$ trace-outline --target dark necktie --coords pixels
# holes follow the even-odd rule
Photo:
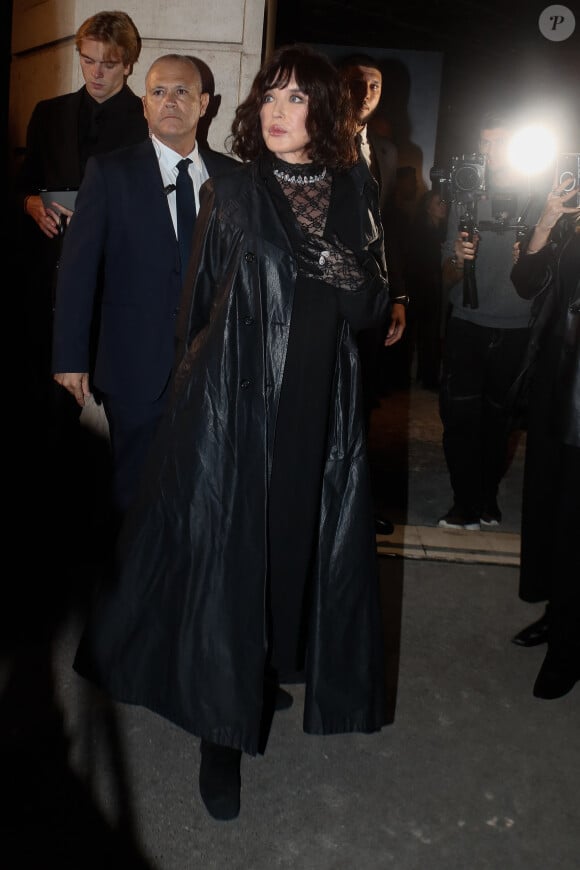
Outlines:
[[[181,263],[181,272],[183,278],[187,268],[191,246],[192,235],[196,218],[196,209],[193,183],[188,171],[188,166],[192,162],[190,158],[184,158],[177,164],[178,172],[176,183],[176,204],[178,241]]]

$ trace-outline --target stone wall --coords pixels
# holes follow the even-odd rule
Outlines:
[[[98,10],[121,9],[131,15],[144,41],[140,58],[128,82],[136,94],[143,95],[145,74],[152,61],[159,55],[171,52],[193,55],[207,64],[215,82],[214,109],[216,113],[209,127],[208,142],[212,148],[223,152],[236,106],[245,97],[262,58],[264,28],[267,0],[116,0],[95,4],[95,0],[13,0],[12,55],[10,77],[9,136],[12,152],[15,156],[25,145],[26,127],[35,104],[40,100],[76,90],[82,86],[83,80],[74,43],[74,34],[81,23]]]

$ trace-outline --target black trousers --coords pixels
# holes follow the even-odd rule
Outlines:
[[[104,394],[103,401],[107,418],[109,423],[113,461],[113,503],[120,522],[136,496],[145,463],[166,404],[167,385],[162,394],[156,400],[139,402]]]
[[[505,399],[519,369],[528,339],[528,329],[499,329],[479,326],[452,316],[448,322],[445,340],[439,401],[440,416],[443,426],[443,447],[456,506],[468,516],[477,517],[497,499],[498,486],[507,468],[510,416]]]

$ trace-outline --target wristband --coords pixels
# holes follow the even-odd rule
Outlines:
[[[408,306],[410,301],[410,297],[407,295],[402,295],[400,296],[395,297],[390,301],[394,304],[395,303],[404,305],[406,307]]]

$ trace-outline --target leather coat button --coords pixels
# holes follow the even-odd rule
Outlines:
[[[255,322],[254,321],[253,317],[249,316],[246,316],[243,321],[245,325],[251,325]]]
[[[244,258],[246,262],[250,263],[254,262],[256,258],[254,254],[251,252],[246,252],[244,256]]]
[[[245,379],[240,382],[240,386],[242,390],[248,389],[251,383],[250,379]]]

